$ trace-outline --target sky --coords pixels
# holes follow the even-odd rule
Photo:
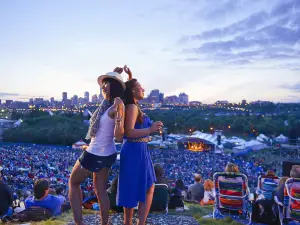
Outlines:
[[[184,92],[188,94],[191,101],[195,100],[210,103],[220,100],[228,100],[232,102],[240,102],[243,98],[249,101],[268,100],[276,102],[300,102],[300,0],[153,0],[149,1],[133,0],[95,1],[61,0],[42,1],[38,0],[2,0],[0,6],[0,99],[4,100],[9,99],[26,101],[30,98],[39,97],[61,99],[62,92],[67,91],[69,98],[76,94],[82,98],[85,91],[89,91],[90,95],[99,94],[98,76],[112,70],[117,66],[129,65],[134,77],[138,79],[148,94],[153,89],[158,89],[167,96]]]

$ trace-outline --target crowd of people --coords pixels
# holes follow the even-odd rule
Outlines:
[[[82,152],[82,150],[78,150],[67,147],[62,147],[24,144],[0,145],[0,168],[3,182],[8,185],[13,194],[13,201],[18,200],[25,202],[25,206],[32,203],[32,196],[36,195],[37,187],[43,189],[39,195],[47,194],[53,194],[61,199],[60,207],[68,201],[68,182],[72,167]],[[215,154],[212,152],[194,152],[186,150],[175,150],[153,149],[148,151],[150,151],[158,183],[166,183],[170,189],[170,195],[180,192],[186,193],[185,200],[195,200],[204,204],[213,199],[213,188],[212,177],[215,171],[223,171],[229,162],[239,168],[239,172],[243,173],[249,178],[249,187],[254,191],[257,186],[257,177],[269,170],[275,171],[276,163],[272,162],[268,164],[264,163],[261,155],[258,157],[253,156],[248,159],[244,157],[233,157],[227,154]],[[106,186],[110,192],[112,188],[117,193],[117,176],[119,172],[119,161],[116,161],[109,173],[109,182]],[[84,198],[88,198],[95,195],[92,180],[92,173],[81,186]],[[40,187],[44,179],[48,180],[49,187]],[[264,157],[271,157],[268,151]],[[39,185],[34,183],[38,181]],[[187,196],[193,194],[192,196]]]
[[[0,152],[0,166],[2,169],[3,179],[11,188],[16,198],[23,200],[31,194],[33,190],[34,181],[38,179],[45,178],[49,179],[53,189],[62,188],[64,196],[67,197],[68,185],[68,181],[72,167],[82,152],[82,150],[77,150],[67,147],[62,147],[35,145],[17,145],[2,145]],[[181,179],[187,187],[194,182],[194,174],[201,174],[204,179],[211,179],[214,172],[219,171],[223,171],[228,162],[234,163],[239,166],[241,172],[248,176],[250,187],[255,187],[258,176],[270,169],[274,170],[271,163],[270,165],[260,163],[261,158],[253,157],[250,161],[246,161],[241,157],[236,158],[229,155],[219,154],[212,154],[211,152],[203,153],[192,152],[187,150],[170,150],[152,149],[150,153],[154,164],[160,163],[164,169],[164,176],[168,178],[171,185],[175,185],[176,180]],[[92,185],[92,175],[85,182],[82,187],[86,195],[90,196],[93,190]],[[118,160],[113,166],[110,172],[109,181],[111,182],[118,172],[119,166]]]

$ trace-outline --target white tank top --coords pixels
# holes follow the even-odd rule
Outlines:
[[[91,138],[91,141],[89,146],[87,150],[86,151],[92,154],[99,156],[108,156],[113,154],[116,153],[116,149],[114,139],[114,133],[115,121],[108,116],[108,112],[110,108],[104,112],[100,119],[100,126],[97,132],[95,137]]]

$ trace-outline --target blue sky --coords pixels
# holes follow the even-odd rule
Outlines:
[[[149,1],[131,0],[99,1],[53,0],[49,1],[27,0],[0,0],[0,99],[12,99],[27,100],[31,97],[40,97],[49,98],[53,96],[59,100],[63,91],[67,91],[70,96],[77,94],[82,97],[85,90],[93,94],[100,92],[96,80],[100,74],[110,71],[116,66],[128,65],[147,91],[157,88],[167,95],[178,94],[183,91],[190,95],[190,100],[197,100],[209,103],[219,100],[227,100],[237,102],[242,99],[253,100],[268,100],[286,102],[298,102],[300,98],[300,0],[155,0]]]

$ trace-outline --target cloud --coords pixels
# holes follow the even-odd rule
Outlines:
[[[229,26],[223,28],[215,29],[201,33],[200,35],[195,35],[190,38],[195,40],[200,39],[200,40],[205,39],[203,40],[209,39],[218,38],[243,32],[244,31],[249,31],[249,29],[253,29],[253,30],[263,23],[268,19],[268,15],[266,12],[263,11],[256,13],[241,21],[235,23]]]
[[[267,60],[285,64],[289,60],[298,60],[299,63],[287,69],[296,71],[300,68],[300,28],[299,24],[300,18],[300,1],[296,0],[290,0],[284,2],[280,1],[272,7],[269,11],[261,9],[242,19],[235,21],[228,25],[221,28],[211,29],[195,35],[185,35],[180,38],[178,43],[182,46],[189,45],[181,51],[186,57],[186,61],[208,60],[212,62],[219,61],[229,64],[236,65],[248,65],[258,63]],[[241,1],[233,1],[233,3],[226,2],[226,4],[241,4]],[[196,47],[190,47],[193,45],[199,45]],[[228,10],[225,6],[224,10]]]
[[[8,93],[0,92],[0,97],[14,96],[18,96],[21,94],[15,93]]]
[[[281,88],[290,90],[296,92],[300,92],[300,82],[292,85],[283,84],[285,85],[280,85],[279,87]]]

